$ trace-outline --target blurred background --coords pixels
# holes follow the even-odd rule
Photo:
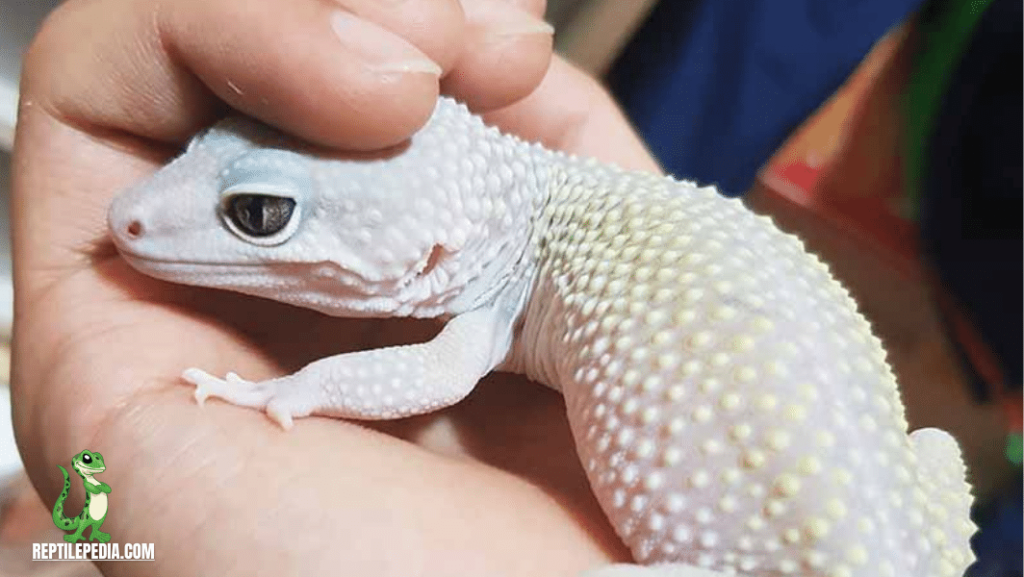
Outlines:
[[[981,528],[973,543],[980,561],[968,571],[970,577],[1021,576],[1021,467],[1020,463],[1022,314],[1022,119],[1021,2],[997,0],[901,0],[842,2],[775,0],[548,0],[548,21],[556,26],[556,49],[584,69],[605,81],[669,174],[718,185],[726,195],[740,196],[756,211],[772,215],[782,227],[801,236],[846,283],[884,341],[900,383],[911,427],[936,426],[952,432],[962,444],[976,496],[975,519]],[[0,224],[0,432],[0,575],[96,575],[87,563],[29,563],[24,553],[32,542],[57,540],[48,512],[23,476],[10,425],[7,386],[12,295],[7,227],[10,151],[14,127],[21,55],[44,17],[58,2],[51,0],[0,0]]]

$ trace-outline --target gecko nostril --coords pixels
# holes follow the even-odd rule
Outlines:
[[[126,232],[129,238],[135,239],[141,236],[143,232],[143,227],[142,223],[138,220],[133,220],[127,225]]]

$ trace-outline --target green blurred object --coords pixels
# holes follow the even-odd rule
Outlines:
[[[947,92],[951,75],[960,64],[978,23],[992,0],[930,0],[920,12],[918,24],[919,46],[908,84],[905,105],[907,140],[905,169],[907,200],[903,216],[916,221],[920,199],[922,175],[928,170],[926,153],[944,97]]]
[[[1019,466],[1022,464],[1024,449],[1024,440],[1021,433],[1013,433],[1008,436],[1005,454],[1008,460],[1012,463]]]

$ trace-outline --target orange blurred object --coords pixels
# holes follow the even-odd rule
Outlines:
[[[901,154],[901,121],[900,99],[909,64],[909,53],[913,43],[913,24],[907,23],[896,28],[879,41],[860,66],[834,96],[803,124],[763,169],[759,178],[779,200],[798,205],[887,262],[900,274],[915,278],[919,276],[916,224],[903,217],[901,204],[903,189]]]

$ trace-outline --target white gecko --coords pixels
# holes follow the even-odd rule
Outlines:
[[[448,319],[440,335],[426,343],[338,355],[315,361],[294,374],[254,384],[230,373],[224,381],[195,368],[183,372],[200,402],[211,396],[263,411],[287,429],[295,417],[319,415],[356,419],[390,419],[429,412],[460,401],[491,370],[520,372],[563,393],[579,457],[602,508],[638,563],[598,568],[587,575],[653,577],[758,576],[959,577],[972,561],[969,487],[957,442],[939,429],[908,431],[899,392],[882,347],[849,295],[800,241],[712,188],[569,156],[502,134],[451,99],[441,98],[429,122],[405,146],[379,158],[349,157],[312,148],[253,121],[231,117],[194,138],[184,153],[145,182],[121,194],[110,208],[109,225],[118,250],[140,272],[174,282],[223,288],[291,303],[332,315],[358,317],[414,316]]]

